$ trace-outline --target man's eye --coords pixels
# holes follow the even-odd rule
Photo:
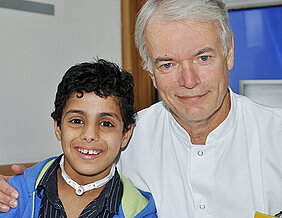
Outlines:
[[[72,118],[71,123],[76,124],[83,124],[83,121],[79,119],[73,119]]]
[[[172,67],[172,63],[168,63],[160,65],[160,68],[163,69],[168,69]]]
[[[112,123],[107,121],[103,121],[102,123],[101,121],[101,125],[105,127],[113,127],[113,124]]]
[[[168,70],[172,68],[173,67],[173,63],[165,63],[167,64],[163,64],[159,66],[159,69],[162,70]]]
[[[207,60],[211,57],[209,56],[201,56],[200,59],[200,61],[204,62],[209,61]]]

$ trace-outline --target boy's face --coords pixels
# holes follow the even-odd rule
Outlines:
[[[54,121],[56,135],[62,146],[65,157],[65,170],[70,177],[77,182],[82,184],[98,180],[107,176],[110,171],[112,165],[121,148],[125,147],[132,133],[132,127],[125,133],[123,133],[123,120],[115,97],[102,98],[98,96],[93,92],[89,93],[84,93],[83,98],[77,98],[78,93],[73,93],[68,100],[63,110],[62,116],[61,127],[58,126],[56,121]]]

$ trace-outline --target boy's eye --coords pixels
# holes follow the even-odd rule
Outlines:
[[[107,121],[103,121],[102,123],[101,121],[101,125],[105,127],[113,127],[113,124],[112,123]]]
[[[70,122],[74,124],[83,124],[83,121],[79,119],[72,119]]]

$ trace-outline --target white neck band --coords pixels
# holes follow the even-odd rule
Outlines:
[[[98,188],[104,185],[114,176],[115,170],[115,164],[113,164],[110,172],[106,177],[100,180],[84,185],[80,185],[71,179],[67,174],[64,169],[64,155],[63,155],[60,162],[61,174],[66,183],[75,189],[76,194],[80,196],[85,192],[90,190]]]

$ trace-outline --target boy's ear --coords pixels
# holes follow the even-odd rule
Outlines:
[[[55,119],[54,121],[54,128],[56,136],[59,141],[61,141],[61,130],[60,126],[59,126],[57,121]]]
[[[133,124],[131,124],[128,130],[124,133],[121,145],[120,147],[123,148],[125,148],[129,141],[131,137],[133,130]]]

